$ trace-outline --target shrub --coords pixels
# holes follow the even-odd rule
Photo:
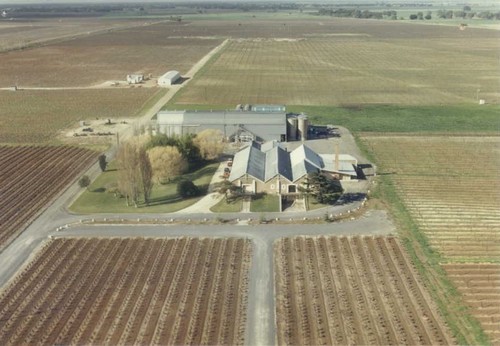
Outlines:
[[[177,185],[177,192],[182,198],[186,198],[198,196],[200,192],[199,188],[191,181],[187,180],[181,180]]]

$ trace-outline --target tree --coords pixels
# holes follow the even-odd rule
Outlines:
[[[424,18],[423,12],[419,12],[417,13],[417,17],[419,20],[423,20]]]
[[[432,15],[430,11],[429,11],[424,18],[427,20],[431,20],[432,19]]]
[[[103,172],[105,171],[107,166],[106,156],[107,155],[103,154],[99,156],[98,160],[101,171]]]
[[[409,17],[410,20],[415,20],[419,17],[415,14],[411,14]]]
[[[470,12],[471,11],[471,7],[467,5],[466,4],[463,8],[463,11],[466,12]]]
[[[126,201],[127,205],[130,205],[130,198],[137,208],[141,189],[140,184],[139,155],[139,151],[136,144],[131,141],[128,142],[122,143],[118,150],[116,159],[118,164],[118,187],[122,195],[126,196]]]
[[[177,185],[177,193],[183,198],[195,197],[199,195],[200,194],[200,190],[199,189],[192,181],[183,179]]]
[[[223,135],[220,130],[212,129],[206,129],[197,134],[197,136],[193,140],[194,144],[198,147],[201,155],[203,159],[207,160],[211,160],[215,159],[223,152],[224,146],[223,139]]]
[[[149,205],[149,200],[151,193],[153,185],[153,172],[150,160],[148,155],[143,146],[139,150],[139,159],[140,181],[142,186],[142,191],[146,205]]]
[[[81,188],[86,188],[90,185],[91,181],[89,177],[90,176],[84,175],[79,179],[78,184]]]
[[[155,147],[147,151],[148,156],[151,164],[153,175],[158,184],[165,180],[169,181],[172,177],[177,176],[184,172],[187,167],[187,163],[185,159],[177,148],[173,146],[166,146],[164,147]]]
[[[315,198],[318,203],[325,204],[331,204],[335,202],[340,196],[343,190],[338,181],[331,180],[321,173],[315,172],[308,175],[306,183],[306,188],[301,190],[307,194],[309,194]]]

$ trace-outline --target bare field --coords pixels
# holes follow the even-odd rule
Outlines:
[[[490,338],[493,345],[500,345],[500,264],[492,264],[483,263],[479,264],[445,264],[443,265],[449,276],[463,296],[466,304],[471,307],[472,315],[476,317],[480,322],[485,332]]]
[[[167,22],[158,24],[135,27],[85,36],[40,47],[23,50],[0,53],[0,86],[6,87],[17,85],[22,87],[75,86],[87,86],[99,84],[111,80],[124,80],[127,74],[138,72],[157,77],[170,70],[178,70],[182,73],[186,73],[193,65],[211,50],[221,43],[222,39],[180,38],[170,38],[177,35],[177,28],[182,28],[185,23]]]
[[[447,259],[465,261],[473,259],[486,261],[500,259],[500,137],[462,137],[458,136],[438,137],[413,136],[409,137],[389,136],[364,136],[363,140],[377,157],[379,174],[387,174],[394,183],[411,215],[428,238],[431,245],[438,249]]]
[[[158,92],[158,88],[128,88],[124,89],[113,89],[99,90],[95,89],[77,90],[26,90],[14,92],[10,91],[0,91],[0,136],[0,143],[20,144],[31,143],[44,143],[54,141],[60,130],[77,125],[79,120],[94,119],[98,118],[104,121],[109,118],[113,120],[132,117],[138,115],[143,105]]]
[[[121,28],[144,24],[145,20],[123,20],[96,18],[57,18],[39,19],[30,19],[0,20],[0,51],[4,51],[14,49],[18,49],[32,45],[42,44],[49,41],[59,39],[66,39],[81,35],[88,35],[103,31],[115,30]]]
[[[491,103],[498,103],[500,96],[496,75],[498,68],[498,58],[496,53],[500,47],[498,39],[479,38],[472,42],[465,38],[427,39],[415,38],[410,41],[398,39],[376,39],[372,37],[339,35],[326,38],[311,38],[287,40],[233,40],[219,57],[176,98],[176,104],[234,104],[257,103],[309,105],[374,104],[380,103],[391,104],[422,105],[467,103],[476,102],[477,90],[480,89],[479,96]]]
[[[74,179],[97,158],[97,153],[89,150],[71,147],[8,147],[0,146],[0,199],[0,250],[4,249],[12,239],[22,232],[28,223],[56,196]]]
[[[276,272],[275,276],[276,286],[277,340],[279,345],[318,344],[334,344],[338,345],[357,344],[373,345],[394,344],[417,344],[432,345],[453,343],[443,322],[433,306],[413,267],[405,255],[399,242],[393,237],[320,237],[316,238],[299,237],[295,238],[284,238],[276,242],[274,247]]]
[[[236,345],[243,344],[247,293],[247,275],[250,262],[251,242],[243,239],[198,239],[194,238],[162,239],[117,238],[111,239],[62,239],[52,240],[38,253],[36,257],[0,294],[0,339],[3,345],[14,345],[34,343],[47,344],[219,344]]]

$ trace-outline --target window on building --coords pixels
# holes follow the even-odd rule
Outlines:
[[[295,193],[297,192],[297,188],[296,185],[288,185],[288,193]]]

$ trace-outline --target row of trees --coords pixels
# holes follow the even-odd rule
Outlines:
[[[134,204],[137,208],[140,197],[148,206],[154,183],[163,184],[184,173],[198,168],[208,161],[215,159],[222,153],[224,146],[222,132],[208,128],[197,135],[190,135],[178,137],[171,137],[161,134],[153,137],[145,136],[140,136],[122,144],[118,150],[116,158],[118,166],[118,190],[126,199],[127,205]],[[195,192],[194,184],[182,184],[179,194],[183,197],[191,197]]]
[[[318,15],[324,15],[336,17],[358,18],[371,19],[382,19],[386,18],[397,19],[397,12],[392,10],[382,11],[376,12],[367,10],[351,9],[341,8],[335,9],[322,8],[318,10]]]

